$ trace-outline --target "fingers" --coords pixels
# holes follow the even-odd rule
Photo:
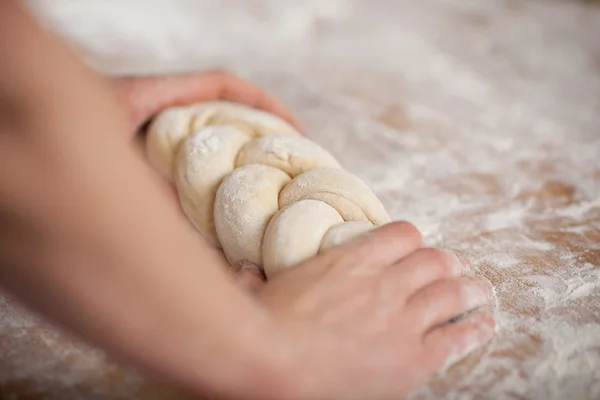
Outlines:
[[[401,282],[404,289],[403,292],[407,298],[420,289],[440,279],[456,277],[467,275],[472,273],[472,267],[467,261],[458,256],[454,253],[431,248],[420,248],[402,259],[390,269],[390,273],[394,275],[398,282]]]
[[[263,110],[276,115],[284,119],[293,125],[302,132],[304,130],[288,108],[265,91],[259,87],[229,73],[222,71],[216,71],[207,74],[213,84],[213,89],[217,98],[226,99],[233,101],[242,103],[255,108]]]
[[[493,288],[490,282],[483,277],[461,277],[459,278],[450,278],[438,280],[418,291],[407,300],[406,309],[422,330],[427,331],[459,315],[484,305],[492,301],[493,297]]]
[[[351,259],[353,265],[371,267],[375,266],[386,267],[395,263],[400,259],[411,253],[423,245],[423,241],[422,236],[415,226],[407,222],[399,221],[387,224],[377,229],[370,231],[356,239],[342,245],[332,248],[322,254],[329,254],[333,257],[346,260]]]
[[[131,117],[136,130],[146,121],[157,113],[166,108],[178,105],[211,100],[225,99],[245,104],[251,107],[263,110],[278,116],[292,124],[302,132],[302,128],[289,109],[262,89],[231,74],[223,71],[211,71],[201,73],[162,77],[152,77],[123,79],[116,82],[117,90],[124,103],[129,107]]]
[[[129,117],[130,128],[128,132],[131,137],[135,136],[152,117],[165,108],[176,105],[176,103],[172,103],[173,93],[172,85],[167,77],[133,77],[129,78],[117,78],[113,79],[113,85],[116,95],[125,111],[128,113]]]
[[[495,331],[495,322],[491,313],[487,312],[474,312],[458,322],[441,326],[428,333],[424,338],[424,345],[429,351],[431,357],[428,361],[437,366],[441,364],[444,370],[459,361],[475,350],[481,347],[487,343],[493,338]]]

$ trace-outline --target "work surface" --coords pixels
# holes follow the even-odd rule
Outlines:
[[[331,151],[347,168],[369,182],[394,219],[409,219],[421,229],[429,244],[463,252],[496,287],[498,333],[492,342],[414,394],[414,398],[600,399],[600,7],[575,1],[413,0],[367,1],[179,1],[169,2],[169,10],[145,1],[143,16],[136,7],[105,5],[90,13],[81,2],[43,2],[54,23],[74,39],[74,45],[96,52],[88,58],[93,65],[109,73],[155,73],[193,68],[226,67],[267,87],[290,105],[309,128],[309,137]],[[0,398],[51,399],[151,399],[179,398],[168,390],[106,360],[102,353],[76,342],[19,308],[14,301],[0,295]]]

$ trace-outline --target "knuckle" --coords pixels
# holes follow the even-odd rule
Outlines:
[[[423,238],[421,233],[414,224],[406,221],[398,221],[393,223],[392,223],[400,236],[417,242],[420,247],[423,243]]]
[[[443,275],[447,275],[451,274],[452,270],[452,266],[447,254],[443,251],[439,249],[427,247],[418,250],[421,256],[424,260],[426,264],[430,268],[434,268],[439,271]]]
[[[458,304],[462,304],[466,302],[466,298],[465,294],[467,290],[468,283],[466,281],[458,279],[454,279],[447,285],[446,290],[447,296],[453,303]]]

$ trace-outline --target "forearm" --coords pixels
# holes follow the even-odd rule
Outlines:
[[[267,358],[276,355],[277,343],[268,344],[267,340],[273,337],[268,322],[251,300],[236,290],[221,272],[219,263],[179,221],[176,214],[168,215],[166,200],[158,200],[162,193],[142,181],[147,177],[122,163],[118,163],[122,182],[139,180],[136,186],[114,183],[107,177],[105,185],[100,185],[97,178],[78,176],[71,171],[54,171],[52,165],[35,167],[30,175],[20,174],[21,178],[33,182],[60,182],[54,190],[18,192],[22,200],[18,203],[34,234],[11,238],[19,243],[1,240],[7,246],[0,251],[10,263],[4,264],[0,273],[3,284],[33,306],[87,339],[133,361],[149,366],[162,365],[164,369],[156,372],[189,379],[185,383],[202,385],[202,389],[213,389],[212,384],[240,385],[240,389],[250,382],[258,383],[262,380],[260,368],[265,367],[264,374],[269,375],[277,362]],[[27,198],[43,198],[46,206],[27,206]],[[99,186],[84,188],[71,184],[83,178]],[[87,167],[91,176],[92,165],[79,165],[83,169]],[[272,344],[273,354],[267,350]]]
[[[279,352],[266,352],[268,338],[274,339],[269,319],[255,303],[238,291],[221,268],[220,260],[211,253],[172,206],[148,168],[121,131],[128,126],[106,84],[72,59],[71,55],[54,39],[41,31],[11,1],[0,6],[0,86],[5,88],[0,125],[0,157],[2,164],[0,180],[0,279],[3,285],[27,302],[84,337],[122,356],[195,388],[224,393],[239,393],[271,376],[283,360],[274,359]],[[5,39],[9,33],[12,44]]]

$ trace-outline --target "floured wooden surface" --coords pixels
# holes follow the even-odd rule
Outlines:
[[[86,11],[83,2],[29,0],[52,11],[53,22],[70,35],[79,49],[84,43],[95,52],[89,62],[109,73],[155,73],[222,66],[260,83],[288,102],[309,128],[309,137],[329,149],[349,170],[366,179],[395,219],[410,219],[424,232],[429,244],[461,251],[496,285],[498,333],[494,341],[414,394],[417,399],[457,398],[600,399],[600,8],[578,1],[410,0],[252,1],[171,1],[168,9],[143,5],[151,27],[137,17],[115,16],[109,5]],[[0,398],[30,399],[179,398],[167,389],[106,361],[102,354],[77,343],[28,314],[6,297],[0,297]]]

